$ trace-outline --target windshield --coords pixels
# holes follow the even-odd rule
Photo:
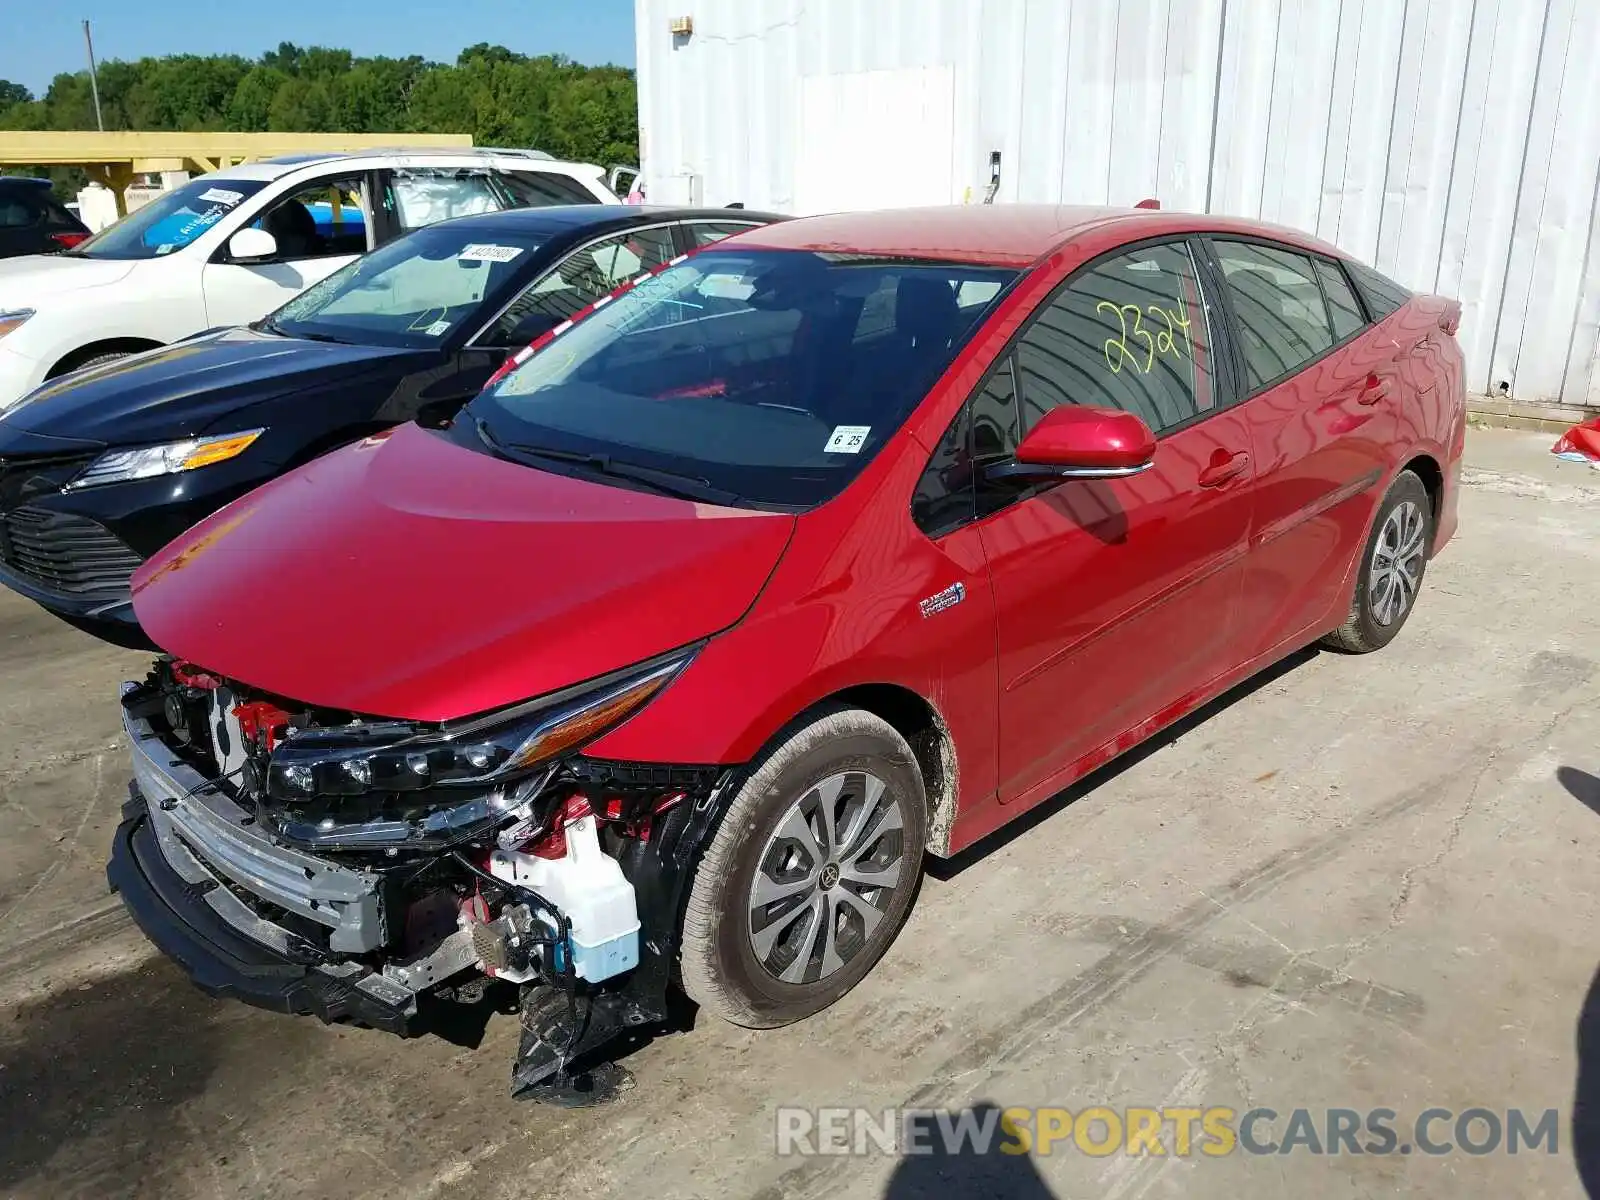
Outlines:
[[[1016,272],[991,267],[832,253],[729,249],[708,250],[637,285],[553,340],[470,405],[451,433],[462,445],[496,449],[544,467],[551,452],[570,460],[670,473],[757,505],[809,508],[839,492],[900,427]]]
[[[435,347],[462,325],[485,319],[484,309],[502,295],[513,280],[521,277],[541,245],[537,235],[471,224],[430,227],[413,232],[347,265],[289,302],[257,326],[270,332],[364,344],[417,348]]]
[[[174,252],[194,241],[246,199],[266,186],[265,181],[240,179],[211,181],[204,177],[163,193],[67,253],[86,257],[124,259],[150,259]]]

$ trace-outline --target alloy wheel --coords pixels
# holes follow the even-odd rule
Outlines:
[[[1408,499],[1395,506],[1387,516],[1374,549],[1369,570],[1369,600],[1374,620],[1381,626],[1390,626],[1402,618],[1414,600],[1420,584],[1424,564],[1426,520],[1418,504]]]
[[[834,773],[805,791],[787,810],[761,854],[749,894],[749,936],[754,956],[768,974],[785,984],[811,984],[838,972],[869,945],[899,886],[909,886],[905,864],[904,819],[899,799],[883,780],[868,771],[851,770]]]

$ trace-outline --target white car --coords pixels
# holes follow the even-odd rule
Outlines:
[[[557,161],[535,151],[383,151],[283,157],[211,172],[163,194],[67,253],[0,260],[0,412],[45,381],[85,366],[155,348],[211,328],[244,324],[260,318],[357,256],[408,231],[443,219],[506,208],[575,203],[620,203],[598,166]]]

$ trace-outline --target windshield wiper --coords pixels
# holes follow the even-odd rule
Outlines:
[[[280,337],[329,343],[344,344],[343,340],[324,334],[309,332],[290,332],[269,318],[262,318],[250,326],[251,329]]]
[[[536,459],[584,467],[606,476],[641,483],[661,494],[710,503],[726,505],[742,499],[737,493],[716,487],[703,477],[618,460],[607,454],[568,451],[524,443],[507,443],[496,437],[481,418],[474,418],[479,437],[501,456],[516,461]]]

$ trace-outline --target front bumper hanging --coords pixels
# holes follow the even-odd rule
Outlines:
[[[397,957],[405,925],[401,902],[380,871],[304,851],[274,838],[237,802],[227,779],[211,779],[169,747],[142,704],[124,704],[123,715],[134,777],[107,868],[108,882],[147,937],[206,993],[282,1013],[353,1022],[408,1037],[424,1031],[418,1006],[453,979],[482,965],[471,927],[461,926],[425,948]],[[640,950],[638,965],[597,986],[560,973],[521,985],[521,1041],[512,1074],[513,1095],[563,1104],[593,1103],[609,1094],[627,1074],[606,1060],[614,1040],[671,1020],[668,1001],[685,893],[700,851],[711,834],[737,767],[684,767],[578,760],[568,766],[572,779],[605,792],[614,787],[671,787],[684,799],[657,812],[642,834],[625,841],[619,860],[638,902]],[[464,869],[517,892],[452,851]],[[533,892],[523,901],[545,903]]]
[[[279,1013],[316,1016],[325,1022],[353,1022],[404,1036],[414,1033],[416,997],[397,988],[374,988],[372,971],[301,962],[241,933],[205,900],[218,886],[192,883],[179,876],[161,852],[146,798],[133,788],[115,837],[107,873],[108,882],[148,939],[183,968],[197,987],[215,997],[234,999]]]

